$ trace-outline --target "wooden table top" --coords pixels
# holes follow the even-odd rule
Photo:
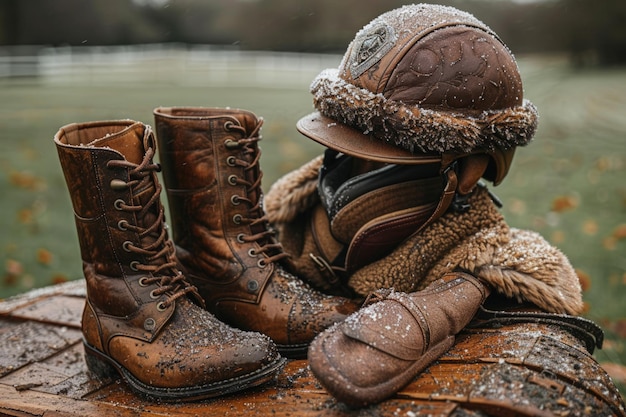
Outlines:
[[[471,410],[483,398],[495,406],[493,415],[517,415],[512,401],[499,393],[480,393],[481,379],[492,378],[491,366],[519,366],[512,357],[505,360],[486,350],[495,334],[461,334],[453,348],[395,396],[380,404],[364,409],[356,410],[338,402],[326,392],[311,373],[306,360],[291,360],[273,383],[236,394],[205,401],[170,404],[148,401],[133,394],[120,378],[99,380],[87,368],[84,361],[80,320],[86,295],[84,281],[80,280],[31,291],[0,302],[0,415],[17,416],[193,416],[215,415],[224,416],[247,415],[304,416],[456,416],[484,416],[488,414]],[[545,392],[558,389],[559,380],[532,376],[532,384]],[[537,330],[529,329],[534,332],[528,343],[517,341],[515,349],[527,349],[527,358],[532,358],[532,350],[537,348]],[[607,381],[600,381],[595,388],[592,383],[585,389],[595,395],[594,401],[601,398]],[[530,404],[529,415],[561,415],[545,412]],[[557,399],[552,403],[568,410],[567,398]],[[486,349],[468,349],[468,342],[475,345],[477,336],[481,338],[478,344]]]

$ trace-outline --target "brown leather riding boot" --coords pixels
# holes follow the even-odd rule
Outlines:
[[[489,293],[488,287],[470,274],[458,272],[447,274],[420,292],[406,293],[381,290],[373,302],[349,317],[342,323],[320,334],[312,343],[309,350],[309,361],[311,370],[325,388],[340,401],[352,406],[360,407],[379,402],[391,396],[407,384],[425,368],[452,346],[456,334],[469,323]]]
[[[199,306],[202,302],[196,290],[178,270],[173,245],[169,239],[163,221],[163,207],[159,199],[161,187],[157,179],[158,165],[153,162],[155,139],[149,126],[130,121],[107,121],[68,125],[61,128],[54,138],[74,209],[87,289],[87,298],[82,320],[86,361],[91,370],[99,374],[107,374],[117,371],[137,393],[167,401],[213,397],[254,386],[272,379],[284,363],[271,340],[266,336],[229,327]]]
[[[357,309],[357,305],[343,298],[324,295],[313,290],[281,266],[281,261],[287,257],[269,226],[262,206],[261,173],[259,166],[260,151],[257,144],[262,121],[250,112],[231,109],[189,108],[159,108],[154,111],[160,158],[168,198],[174,239],[178,256],[188,276],[205,300],[208,309],[225,322],[243,329],[259,331],[271,337],[285,356],[294,357],[304,356],[310,343],[317,334]]]

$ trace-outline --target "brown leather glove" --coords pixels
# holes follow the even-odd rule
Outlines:
[[[490,292],[486,284],[468,273],[454,272],[446,274],[422,291],[411,293],[395,292],[391,290],[382,290],[376,293],[373,302],[350,316],[345,321],[326,330],[315,339],[309,349],[309,362],[312,371],[326,389],[339,400],[351,406],[360,407],[379,402],[391,396],[407,384],[425,368],[452,346],[456,334],[469,323]]]

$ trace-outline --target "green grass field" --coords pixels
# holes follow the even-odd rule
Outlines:
[[[295,121],[313,108],[307,84],[321,68],[307,67],[305,77],[287,84],[255,83],[255,73],[245,66],[235,71],[231,67],[222,85],[208,61],[190,68],[166,61],[135,63],[132,70],[119,72],[114,63],[83,74],[76,68],[74,78],[18,79],[0,79],[0,298],[54,283],[81,278],[79,251],[70,203],[52,138],[60,126],[73,122],[127,118],[152,123],[152,108],[162,105],[237,107],[251,110],[265,118],[262,164],[265,189],[281,175],[320,153],[322,149],[295,132]],[[626,366],[626,210],[626,70],[614,70],[575,72],[557,60],[526,58],[519,61],[527,97],[537,105],[541,116],[539,132],[531,145],[518,151],[511,172],[503,184],[492,190],[506,203],[503,211],[510,225],[539,231],[551,242],[561,248],[579,271],[585,290],[588,317],[600,323],[607,333],[605,348],[596,355],[608,367],[624,393]]]

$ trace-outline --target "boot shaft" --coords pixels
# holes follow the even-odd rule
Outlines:
[[[143,124],[130,121],[107,121],[68,125],[61,128],[54,139],[74,210],[75,218],[83,261],[93,265],[97,272],[112,276],[119,276],[132,271],[130,264],[136,260],[136,254],[121,249],[124,242],[129,239],[127,225],[136,223],[135,212],[122,210],[123,205],[132,205],[134,200],[141,199],[141,196],[133,196],[133,190],[127,185],[131,180],[131,169],[114,169],[111,165],[112,161],[127,161],[137,164],[141,162],[145,153],[143,143],[146,128]],[[145,187],[144,196],[151,192],[153,187]],[[141,240],[139,236],[134,236],[135,241]]]
[[[248,187],[236,179],[244,180],[252,184],[262,176],[257,162],[261,153],[256,142],[260,139],[259,131],[262,121],[251,112],[235,109],[205,108],[158,108],[154,111],[155,123],[159,145],[159,156],[163,171],[164,183],[168,192],[168,197],[172,197],[179,193],[189,193],[202,191],[213,185],[226,189],[230,188],[241,194],[255,193],[248,197],[255,202],[260,198],[260,187]],[[244,145],[239,142],[246,138],[252,139]],[[174,239],[178,241],[175,230]]]
[[[188,192],[206,189],[207,185],[219,180],[219,173],[232,168],[235,163],[233,157],[242,157],[236,151],[241,148],[235,142],[258,132],[260,120],[251,112],[235,109],[203,108],[171,108],[161,107],[154,110],[160,162],[163,167],[164,184],[168,190]]]
[[[249,268],[265,268],[264,258],[260,256],[234,256],[235,253],[255,254],[260,247],[273,242],[269,236],[262,206],[261,173],[259,166],[260,151],[257,144],[261,122],[253,113],[241,110],[204,108],[157,108],[154,113],[159,149],[159,154],[169,205],[173,234],[179,257],[188,268],[210,270],[210,275],[219,279],[224,276],[233,281]],[[254,235],[266,236],[255,241],[245,240]],[[205,250],[208,246],[212,249],[211,253]]]
[[[155,304],[155,300],[165,301],[166,294],[168,298],[186,285],[179,278],[174,285],[169,284],[178,273],[174,268],[175,262],[172,245],[169,241],[163,221],[163,208],[159,200],[160,188],[156,174],[159,168],[152,160],[156,144],[150,127],[134,121],[104,121],[68,125],[61,128],[54,139],[74,210],[76,224],[89,300],[98,312],[120,316],[134,314],[142,305]],[[169,301],[161,307],[170,305]]]

